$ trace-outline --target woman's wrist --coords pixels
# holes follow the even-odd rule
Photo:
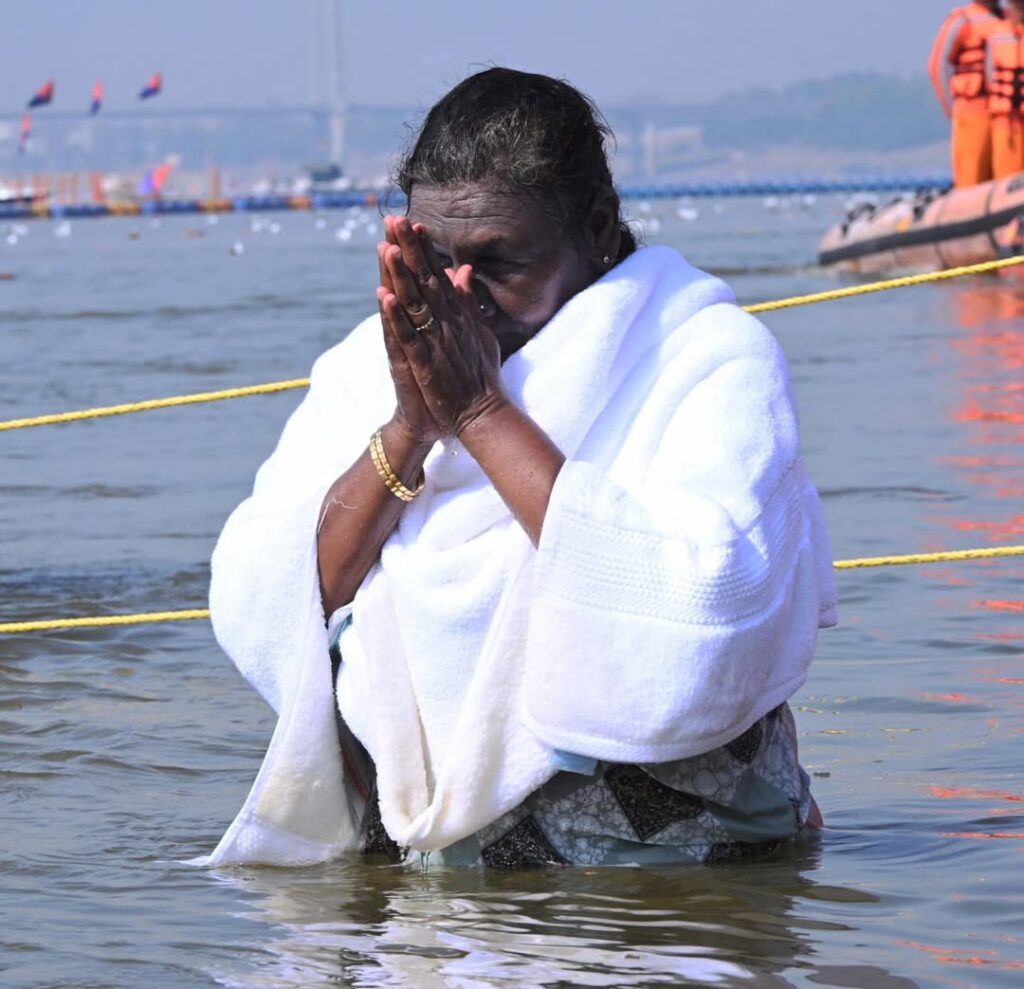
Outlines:
[[[458,438],[463,446],[487,470],[487,462],[495,450],[503,450],[510,444],[517,445],[516,440],[524,435],[524,430],[531,433],[539,428],[533,420],[505,395],[499,395],[475,412],[458,431]]]
[[[396,412],[391,419],[381,427],[381,437],[388,462],[404,484],[412,486],[419,476],[425,460],[435,441],[422,436],[412,426],[400,413]]]
[[[469,407],[460,418],[455,428],[455,436],[464,442],[468,433],[478,433],[488,430],[500,422],[509,411],[516,408],[510,401],[503,391],[496,389],[488,392]]]
[[[428,436],[414,423],[404,415],[400,409],[396,408],[390,420],[381,427],[384,434],[415,448],[424,447],[428,451],[435,441],[435,438]]]

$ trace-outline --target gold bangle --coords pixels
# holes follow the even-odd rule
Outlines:
[[[384,450],[381,431],[379,429],[371,439],[372,449],[375,465],[385,481],[386,486],[394,493],[401,490],[404,486],[391,467]]]
[[[395,494],[394,481],[394,476],[389,464],[386,468],[381,460],[380,454],[379,439],[376,433],[371,438],[369,450],[372,461],[382,481],[391,493]]]
[[[385,485],[394,496],[405,502],[409,502],[415,499],[424,489],[425,481],[422,472],[417,487],[413,490],[407,487],[394,472],[388,460],[384,449],[382,437],[382,430],[378,428],[371,438],[369,446],[369,450],[374,466]]]

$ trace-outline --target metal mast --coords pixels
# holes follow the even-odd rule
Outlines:
[[[344,90],[344,51],[341,30],[342,19],[339,0],[322,0],[321,15],[320,19],[322,28],[320,47],[323,54],[324,80],[326,91],[325,107],[327,111],[329,126],[329,155],[331,163],[342,167],[344,161],[346,106]]]

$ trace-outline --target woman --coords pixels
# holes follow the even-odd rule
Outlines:
[[[208,862],[304,863],[361,850],[440,852],[445,863],[524,864],[706,861],[771,847],[816,821],[786,699],[804,682],[819,626],[834,622],[831,565],[817,497],[803,473],[787,373],[778,345],[761,325],[736,307],[729,288],[665,248],[638,249],[620,214],[593,106],[571,86],[543,76],[492,68],[460,83],[431,110],[398,175],[409,215],[386,220],[387,240],[379,246],[378,312],[317,361],[307,397],[220,538],[212,563],[211,606],[217,639],[280,715],[267,757],[244,808]]]

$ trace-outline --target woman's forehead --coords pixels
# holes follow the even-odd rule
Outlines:
[[[457,236],[461,239],[488,240],[501,236],[514,236],[522,230],[530,230],[533,236],[542,235],[548,226],[554,227],[553,222],[533,196],[497,189],[482,182],[452,186],[417,185],[410,192],[409,213],[410,220],[424,224],[435,237]]]

